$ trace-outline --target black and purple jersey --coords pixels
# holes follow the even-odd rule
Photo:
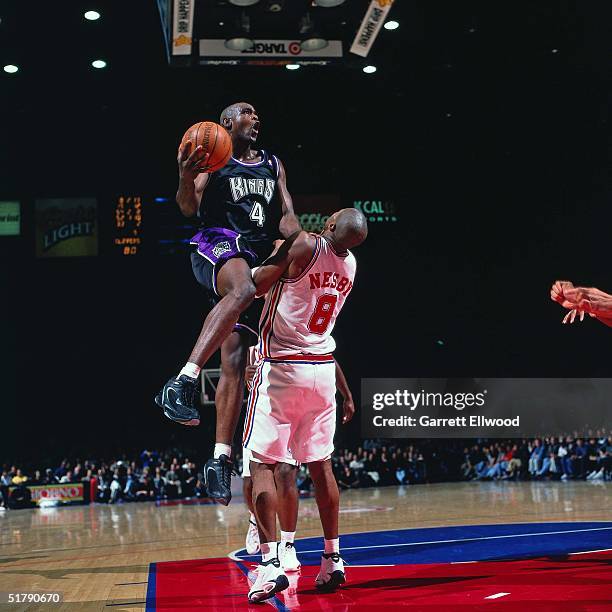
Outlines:
[[[201,229],[218,228],[228,229],[240,234],[260,261],[268,256],[273,248],[273,241],[280,236],[278,228],[281,216],[281,208],[276,192],[279,169],[279,163],[276,157],[262,150],[260,153],[262,161],[254,163],[241,162],[232,157],[224,167],[211,174],[204,191],[198,214],[202,221]]]

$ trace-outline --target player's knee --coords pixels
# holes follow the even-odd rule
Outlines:
[[[296,467],[282,462],[278,467],[276,477],[277,487],[285,491],[290,491],[296,487],[296,475],[297,469]]]
[[[245,309],[254,301],[256,291],[255,286],[252,282],[250,283],[245,283],[233,288],[231,292],[232,296],[241,310]]]

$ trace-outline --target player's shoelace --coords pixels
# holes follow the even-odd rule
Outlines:
[[[196,386],[195,384],[188,382],[182,386],[181,393],[181,401],[185,406],[193,407],[194,402],[194,398]]]

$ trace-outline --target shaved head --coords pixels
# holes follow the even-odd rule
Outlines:
[[[247,103],[234,103],[223,110],[220,116],[220,124],[224,126],[224,119],[234,120],[238,114],[242,105]]]
[[[333,240],[336,245],[342,249],[348,249],[353,248],[359,245],[366,239],[368,232],[368,228],[367,221],[363,213],[354,208],[345,208],[333,214],[327,221],[325,229],[333,234]]]

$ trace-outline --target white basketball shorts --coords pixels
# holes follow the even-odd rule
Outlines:
[[[286,361],[266,359],[259,364],[248,400],[243,441],[243,446],[271,461],[291,463],[297,462],[304,463],[326,460],[332,453],[336,419],[336,401],[335,363],[331,357],[326,361],[309,361],[308,356],[301,356],[299,360]]]

